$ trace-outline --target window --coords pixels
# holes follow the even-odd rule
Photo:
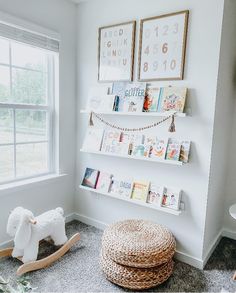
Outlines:
[[[51,50],[47,50],[41,46],[32,46],[31,42],[28,44],[13,39],[0,36],[0,137],[0,184],[20,179],[33,177],[54,172],[55,161],[53,156],[54,150],[54,118],[55,82],[58,54]]]

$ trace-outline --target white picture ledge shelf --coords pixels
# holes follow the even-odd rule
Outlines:
[[[152,117],[164,117],[169,116],[175,112],[168,111],[166,112],[125,112],[109,111],[110,112],[99,111],[97,112],[93,111],[97,114],[109,115],[126,116],[135,116]],[[176,113],[175,116],[178,117],[186,117],[186,113]],[[89,114],[92,112],[88,110],[81,110],[80,113],[85,114]]]
[[[80,149],[81,152],[93,154],[100,155],[108,156],[113,157],[125,158],[130,159],[145,161],[150,162],[162,163],[166,164],[177,165],[181,166],[185,164],[184,163],[180,161],[175,161],[160,159],[159,160],[155,158],[137,157],[139,156],[126,155],[116,154],[99,151],[95,151],[83,149]]]
[[[179,216],[182,212],[181,210],[173,210],[168,208],[155,206],[154,205],[139,201],[134,200],[129,198],[121,197],[117,195],[118,196],[109,193],[98,191],[98,190],[80,185],[79,187],[84,190],[99,194],[109,197],[128,202],[141,206],[148,208],[149,208],[163,212]]]

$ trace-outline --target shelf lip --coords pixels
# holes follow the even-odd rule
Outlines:
[[[172,113],[176,113],[173,111],[159,112],[124,112],[110,111],[108,112],[104,111],[100,111],[96,112],[94,111],[96,114],[109,115],[127,116],[135,116],[152,117],[165,117],[171,115]],[[176,117],[180,117],[182,118],[187,116],[186,113],[177,113],[175,115]],[[83,114],[90,114],[91,112],[91,111],[84,109],[86,110],[80,110],[80,113]]]
[[[99,151],[95,151],[83,149],[80,149],[80,152],[88,153],[92,154],[108,156],[121,158],[130,159],[139,160],[149,162],[159,163],[175,165],[179,166],[183,166],[184,164],[184,163],[180,161],[162,160],[164,159],[160,160],[151,158],[140,157],[136,156],[128,155],[115,154],[106,152]]]
[[[129,198],[125,198],[121,197],[118,195],[113,195],[109,193],[99,191],[96,189],[91,188],[81,185],[80,184],[79,188],[84,190],[99,194],[112,198],[113,198],[124,201],[141,206],[148,208],[149,208],[163,212],[179,216],[182,212],[181,210],[173,210],[168,208],[155,206],[151,204],[149,204],[145,202],[140,202],[133,200]]]

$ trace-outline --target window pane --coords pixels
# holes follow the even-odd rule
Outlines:
[[[46,61],[47,55],[45,51],[41,49],[15,42],[12,42],[11,51],[12,49],[12,64],[17,66],[29,68],[44,71],[46,71]]]
[[[42,104],[46,104],[46,78],[47,74],[45,73],[35,72],[22,69],[14,69],[13,67],[12,72],[12,90],[13,98],[14,102],[19,103],[38,104],[36,105]]]
[[[9,101],[10,95],[10,72],[9,67],[0,65],[0,102],[5,102]]]
[[[14,178],[14,150],[13,146],[0,146],[0,182],[10,180]]]
[[[16,171],[17,177],[28,176],[40,173],[46,173],[48,170],[48,143],[34,143],[36,144],[32,144],[18,145],[16,147]]]
[[[0,53],[1,51],[0,58],[0,63],[9,64],[9,41],[6,40],[2,38],[0,38]]]
[[[36,141],[47,140],[47,115],[46,111],[26,110],[16,110],[16,141],[19,142]]]
[[[0,144],[8,143],[12,143],[14,142],[13,125],[13,111],[8,109],[0,109]]]

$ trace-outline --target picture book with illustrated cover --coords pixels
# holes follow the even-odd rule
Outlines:
[[[179,161],[180,153],[181,144],[178,140],[170,138],[168,141],[167,149],[166,154],[166,159],[169,160]]]
[[[87,129],[86,135],[83,144],[83,149],[91,151],[100,151],[103,139],[104,131],[104,129],[93,126],[89,126]]]
[[[86,168],[86,169],[82,183],[83,186],[89,187],[95,189],[96,187],[97,182],[99,174],[99,171],[94,169],[88,168]]]
[[[116,108],[113,110],[117,111],[122,112],[124,107],[125,94],[125,90],[128,83],[129,82],[122,82],[116,81],[118,82],[113,82],[112,90],[112,94],[118,97],[116,100]]]
[[[102,98],[100,97],[108,95],[109,91],[109,87],[107,86],[97,86],[95,87],[91,87],[89,91],[88,97],[88,101],[86,107],[87,110],[90,111],[96,111],[100,108],[102,103]]]
[[[191,142],[189,141],[182,141],[181,143],[180,158],[179,160],[183,162],[183,163],[187,163],[189,159],[190,148]]]
[[[125,92],[124,106],[123,111],[126,112],[141,112],[143,111],[143,107],[146,89],[146,83],[128,83],[126,87]]]
[[[157,206],[161,206],[162,202],[163,192],[163,186],[159,186],[156,184],[152,182],[151,181],[149,191],[148,193],[147,202],[153,204]]]
[[[144,181],[137,181],[133,182],[133,187],[131,197],[132,199],[141,201],[146,202],[149,189],[150,182]]]
[[[120,131],[112,130],[108,130],[108,129],[104,131],[103,141],[102,144],[101,151],[105,152],[109,152],[109,151],[112,146],[113,145],[120,141],[121,132]]]
[[[150,153],[150,157],[152,158],[161,159],[165,159],[166,152],[168,139],[158,139],[157,136],[154,142],[151,146]]]
[[[132,197],[131,196],[131,195],[133,184],[132,180],[127,179],[113,178],[112,183],[111,190],[111,194],[120,196],[128,198]]]
[[[161,92],[160,87],[152,86],[148,86],[146,92],[143,108],[143,111],[146,112],[157,112],[158,108],[158,104]]]
[[[163,196],[162,201],[162,206],[168,208],[176,210],[179,210],[180,203],[181,197],[181,191],[172,189],[170,188],[164,188]]]
[[[138,144],[140,145],[135,145],[133,146],[132,155],[134,156],[145,157],[149,157],[150,149],[150,145]]]
[[[128,155],[129,149],[129,143],[118,142],[114,141],[112,144],[107,146],[105,151],[110,153],[122,155]]]
[[[159,100],[158,111],[161,112],[170,111],[183,112],[184,109],[187,92],[187,88],[183,87],[166,87],[161,89],[160,99]]]
[[[144,142],[144,144],[152,146],[156,141],[156,136],[154,135],[145,135]]]
[[[102,192],[109,192],[110,190],[111,185],[112,181],[112,175],[108,173],[104,172],[100,172],[99,175],[98,180],[96,185],[96,189]]]

